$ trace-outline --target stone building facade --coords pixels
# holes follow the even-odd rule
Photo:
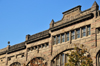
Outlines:
[[[59,21],[55,22],[54,21],[53,19],[50,24],[50,28],[49,29],[39,33],[32,35],[26,35],[26,40],[23,42],[12,46],[8,45],[7,47],[0,50],[0,66],[15,66],[13,65],[19,66],[23,66],[23,64],[30,66],[30,61],[35,59],[42,60],[45,65],[50,66],[64,66],[65,63],[68,62],[68,55],[67,57],[66,53],[70,53],[69,49],[70,50],[73,50],[74,46],[74,44],[76,44],[80,47],[81,43],[82,44],[87,48],[87,53],[91,55],[91,57],[93,60],[93,66],[100,66],[100,14],[99,5],[95,2],[94,2],[91,8],[88,9],[84,11],[81,11],[81,6],[77,6],[69,10],[62,13],[63,14],[63,18]],[[36,63],[40,64],[41,63],[37,61]]]

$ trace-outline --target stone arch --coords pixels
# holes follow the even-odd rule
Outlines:
[[[10,65],[11,66],[21,66],[21,63],[17,62],[15,62]]]
[[[96,56],[95,54],[96,60],[96,66],[100,66],[99,63],[100,65],[100,58],[99,60],[100,56],[100,50],[99,47],[96,51]]]
[[[39,54],[33,54],[29,57],[28,58],[26,62],[26,66],[33,58],[39,57],[43,58],[48,64],[49,59],[48,56],[41,53],[37,53]]]
[[[92,60],[93,58],[93,63],[95,66],[96,62],[96,56],[97,54],[100,50],[98,47],[89,47],[84,44],[83,43],[85,49],[86,47],[87,51],[87,52],[89,52],[89,55],[90,53]],[[63,52],[67,50],[73,49],[75,47],[74,44],[67,44],[65,45],[56,51],[55,50],[54,55],[53,53],[51,59],[50,57],[50,62],[58,55]],[[81,47],[79,47],[83,44],[77,44],[77,45],[81,50]]]
[[[22,65],[21,66],[24,64],[25,60],[21,61],[23,60],[17,58],[9,61],[8,66],[9,66],[14,63],[17,62],[18,62]]]
[[[67,44],[61,47],[61,48],[54,52],[54,53],[50,59],[51,62],[58,54],[59,54],[65,51],[73,49],[75,46],[74,44]],[[89,53],[91,48],[89,48],[86,47],[88,46],[84,45],[84,48],[87,48],[87,49],[87,53],[88,51]],[[75,44],[81,49],[81,47],[80,46],[84,44]]]

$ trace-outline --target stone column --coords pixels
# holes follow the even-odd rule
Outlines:
[[[80,27],[80,38],[82,38],[82,29]]]
[[[88,31],[87,26],[85,26],[86,30],[86,36],[88,36]]]
[[[100,16],[100,12],[98,10],[98,16]]]
[[[37,53],[39,53],[39,46],[37,46]]]
[[[71,38],[72,40],[71,35],[71,31],[69,31],[69,41],[71,45]]]
[[[67,41],[67,37],[66,33],[64,33],[65,37],[64,35],[65,39],[65,43]]]
[[[8,64],[8,60],[9,62],[8,57],[8,52],[10,48],[10,45],[8,45],[7,48],[6,57],[6,61],[5,65],[7,66]]]
[[[62,63],[61,59],[61,55],[60,53],[59,58],[60,66],[61,66],[61,61]]]
[[[55,66],[57,66],[57,59],[55,57]]]
[[[53,36],[51,36],[51,39],[49,43],[49,46],[51,50],[49,51],[51,51],[50,54],[51,56],[53,53],[53,49],[54,41],[53,43],[54,39],[53,41]]]
[[[25,51],[26,50],[25,54],[26,62],[28,57],[28,52],[27,43],[25,42],[26,47]]]
[[[77,39],[77,31],[75,30],[74,29],[75,33],[75,39]]]
[[[60,33],[60,43],[62,43],[62,35]]]
[[[58,44],[58,39],[56,35],[56,44]]]

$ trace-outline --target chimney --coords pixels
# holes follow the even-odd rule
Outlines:
[[[29,40],[30,35],[28,35],[30,34],[26,35],[26,41]]]

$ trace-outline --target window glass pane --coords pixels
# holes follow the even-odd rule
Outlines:
[[[37,46],[35,46],[36,51],[37,50]]]
[[[77,32],[77,38],[80,38],[80,29],[78,29]]]
[[[68,55],[65,55],[65,62],[68,63],[69,62],[69,58]]]
[[[69,33],[70,32],[66,33],[67,38],[66,38],[68,42],[69,40]]]
[[[64,66],[64,54],[62,54],[61,57],[61,66]]]
[[[57,59],[57,66],[60,66],[60,59],[58,55],[56,61]]]
[[[56,36],[58,37],[58,43],[60,43],[60,35]]]
[[[46,46],[48,47],[49,45],[47,42]]]
[[[34,50],[34,47],[32,47],[32,50]]]
[[[91,33],[91,27],[89,26],[87,27],[88,31],[87,30],[89,36]]]
[[[73,31],[72,30],[71,35],[72,39],[75,39],[75,32]]]
[[[84,26],[82,29],[82,36],[86,36],[86,28]]]
[[[98,28],[98,33],[100,33],[100,28]]]
[[[66,35],[62,34],[62,42],[65,42],[65,36]]]
[[[42,47],[44,48],[45,46],[43,43]]]

